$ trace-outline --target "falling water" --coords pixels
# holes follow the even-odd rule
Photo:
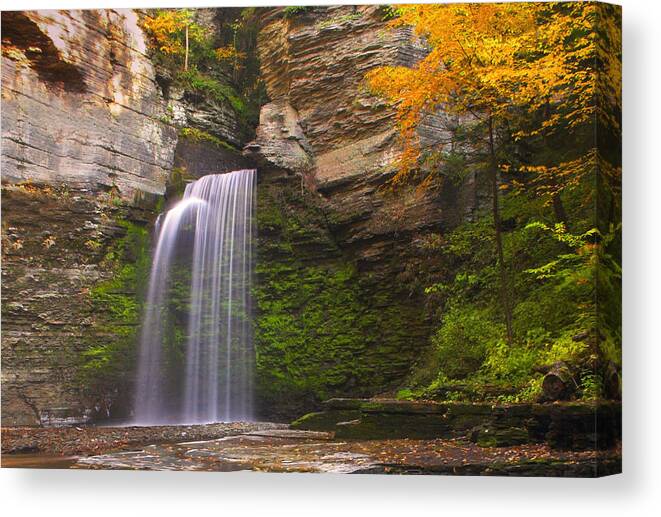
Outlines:
[[[253,270],[253,254],[252,249],[255,170],[241,170],[225,174],[205,176],[187,186],[182,200],[158,220],[156,229],[158,237],[153,260],[142,328],[134,413],[136,424],[185,423],[248,420],[252,417],[252,382],[254,363],[250,318],[252,310],[251,289]],[[186,323],[183,330],[177,321]]]

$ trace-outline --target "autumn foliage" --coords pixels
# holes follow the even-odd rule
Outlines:
[[[367,76],[368,84],[374,92],[390,100],[397,107],[397,119],[404,145],[397,181],[402,180],[418,167],[422,151],[419,146],[417,128],[426,115],[441,109],[474,122],[492,120],[511,142],[549,138],[559,134],[578,133],[587,125],[592,127],[596,120],[619,131],[621,76],[621,37],[615,17],[606,12],[607,7],[591,2],[563,3],[495,3],[398,6],[392,26],[412,26],[416,34],[427,42],[432,51],[415,67],[384,67],[373,70]],[[539,175],[540,193],[552,197],[568,186],[575,185],[595,164],[599,152],[593,145],[579,156],[556,156],[556,162],[516,163],[518,171]],[[509,171],[513,164],[499,159],[499,167]]]
[[[456,359],[464,369],[473,360],[477,377],[508,370],[527,372],[549,347],[567,354],[550,354],[582,364],[587,373],[616,364],[620,342],[617,311],[621,276],[619,265],[621,162],[621,25],[618,7],[590,2],[543,2],[535,3],[417,4],[394,6],[390,29],[411,27],[420,44],[429,51],[415,66],[383,66],[366,73],[366,84],[374,94],[386,99],[395,112],[402,148],[392,187],[411,182],[426,190],[470,173],[489,186],[490,236],[483,219],[445,235],[438,252],[448,259],[456,255],[451,242],[478,235],[494,245],[490,257],[477,260],[452,280],[429,288],[444,299],[444,313],[437,336],[441,365],[439,380],[452,375],[447,362]],[[600,344],[579,360],[573,350],[572,334],[600,329]],[[560,240],[557,250],[530,249],[526,244],[535,230],[546,238],[535,245],[548,246],[548,233],[583,239],[580,246]],[[421,126],[432,117],[443,125],[448,135],[434,143],[420,141]],[[495,345],[469,359],[461,350],[471,338],[480,346],[493,341],[498,329],[505,334],[507,346]],[[543,296],[560,300],[535,324],[531,315],[541,303],[537,294],[555,282],[554,288]],[[559,263],[568,265],[561,275],[536,278],[537,283],[529,283],[531,271],[555,270]],[[535,256],[547,263],[526,270],[520,266]],[[570,306],[574,316],[559,315]],[[484,328],[473,337],[466,333]]]
[[[186,9],[174,9],[172,10],[159,10],[153,17],[149,17],[144,20],[143,25],[153,38],[153,43],[157,50],[163,54],[184,59],[188,51],[187,44],[194,42],[202,45],[209,37],[208,31],[193,21],[193,11]]]
[[[201,66],[210,62],[227,62],[236,67],[240,66],[240,62],[246,58],[245,52],[239,51],[234,43],[215,48],[212,31],[195,21],[194,11],[187,9],[161,9],[155,11],[152,16],[145,17],[142,25],[150,36],[151,46],[163,59],[165,65],[173,68],[178,67],[188,68],[189,61],[192,66]]]

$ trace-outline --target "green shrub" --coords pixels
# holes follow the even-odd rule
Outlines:
[[[178,73],[177,78],[186,88],[206,94],[220,102],[226,100],[239,115],[244,116],[246,113],[246,104],[233,87],[209,76],[203,74],[194,68]]]
[[[551,364],[561,361],[570,364],[582,364],[588,360],[590,353],[589,346],[586,342],[574,340],[573,337],[576,331],[569,330],[559,337],[555,339],[540,351],[539,364]]]
[[[431,339],[437,350],[440,370],[449,378],[462,378],[478,370],[484,361],[487,348],[490,344],[498,340],[503,334],[503,329],[502,325],[495,323],[486,310],[468,306],[463,308],[452,307],[444,317],[442,325]]]
[[[412,390],[407,388],[405,389],[399,390],[396,395],[396,399],[399,400],[415,400],[418,396],[419,395]]]
[[[513,322],[514,334],[521,340],[530,340],[532,335],[536,339],[541,335],[557,333],[558,330],[570,326],[574,326],[576,322],[576,311],[575,302],[564,293],[557,290],[554,286],[545,284],[539,285],[533,285],[528,288],[528,296],[515,305],[513,312]]]
[[[534,402],[538,401],[540,396],[542,393],[542,388],[543,376],[538,375],[528,380],[527,384],[516,392],[510,395],[502,395],[497,397],[495,401],[502,403],[515,403]]]
[[[539,368],[563,360],[574,370],[587,369],[598,376],[585,376],[585,387],[579,390],[578,397],[593,398],[603,391],[600,372],[620,366],[621,338],[619,323],[621,270],[617,253],[621,228],[612,226],[607,234],[591,228],[591,220],[572,221],[573,234],[562,224],[531,222],[540,219],[547,207],[524,196],[504,196],[504,212],[510,228],[504,235],[505,254],[512,281],[510,291],[514,306],[513,315],[514,342],[510,345],[504,342],[504,333],[500,318],[497,271],[494,266],[491,222],[484,216],[461,225],[448,234],[438,236],[429,244],[448,270],[426,289],[430,305],[445,314],[431,341],[435,354],[430,361],[421,357],[402,389],[426,386],[420,396],[447,400],[453,391],[466,400],[494,399],[503,402],[531,401],[539,396],[543,376]],[[587,332],[585,339],[575,339],[575,335]],[[599,327],[599,339],[594,331]]]
[[[539,350],[531,344],[511,346],[501,340],[491,343],[487,346],[483,368],[491,376],[499,380],[514,384],[520,384],[529,378],[533,370],[539,359]]]
[[[603,393],[602,381],[601,377],[592,372],[589,371],[581,376],[580,389],[582,399],[591,400],[595,400],[601,397]]]
[[[310,11],[315,7],[311,6],[286,6],[283,10],[283,17],[286,19],[290,19]]]

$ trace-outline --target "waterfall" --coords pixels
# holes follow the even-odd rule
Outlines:
[[[134,410],[134,423],[142,425],[173,423],[201,423],[223,421],[250,420],[252,416],[254,354],[251,328],[254,224],[253,217],[256,170],[239,170],[231,173],[205,176],[187,186],[182,200],[156,222],[157,242],[154,253],[141,332]]]

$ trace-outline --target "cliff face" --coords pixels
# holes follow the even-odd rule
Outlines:
[[[136,193],[162,194],[172,161],[176,136],[172,128],[158,121],[164,110],[152,65],[147,56],[144,36],[138,26],[137,14],[131,10],[8,12],[2,15],[3,46],[2,67],[3,129],[3,182],[31,181],[85,188],[95,191],[115,189],[122,199],[131,200]]]
[[[56,423],[63,419],[82,420],[99,401],[85,398],[79,388],[81,353],[90,347],[104,345],[111,330],[100,323],[107,315],[95,303],[91,291],[113,276],[116,265],[105,258],[125,235],[129,225],[145,226],[155,202],[165,191],[167,177],[174,158],[177,131],[158,120],[165,109],[135,12],[130,10],[4,12],[2,16],[2,182],[3,293],[2,386],[3,419],[4,423]],[[128,329],[137,322],[127,320]]]
[[[261,73],[271,101],[262,107],[255,141],[246,146],[246,153],[258,162],[260,179],[258,209],[259,239],[257,340],[259,397],[265,412],[291,416],[316,406],[324,397],[349,395],[368,396],[395,389],[429,345],[429,320],[424,308],[425,275],[439,271],[439,265],[420,243],[429,233],[454,226],[475,210],[476,190],[470,179],[464,186],[424,192],[403,188],[392,194],[388,186],[400,148],[392,110],[368,92],[363,81],[367,71],[380,65],[412,65],[424,55],[425,47],[406,29],[391,30],[384,19],[384,10],[374,6],[313,8],[287,19],[280,8],[266,12],[258,38]],[[430,141],[445,136],[432,116],[419,136]]]
[[[309,185],[326,199],[327,210],[333,214],[333,231],[360,260],[370,262],[386,260],[394,234],[414,233],[425,228],[456,224],[475,208],[475,192],[471,185],[457,188],[447,185],[444,192],[422,192],[404,189],[389,197],[385,185],[394,173],[394,161],[400,150],[392,110],[367,91],[364,81],[365,72],[382,65],[411,66],[424,55],[425,49],[408,28],[390,29],[384,20],[385,12],[378,6],[316,8],[287,20],[276,10],[266,16],[258,41],[262,73],[271,102],[263,107],[256,140],[246,148],[259,162],[301,172]],[[445,135],[431,116],[420,135],[423,142],[438,140]]]

